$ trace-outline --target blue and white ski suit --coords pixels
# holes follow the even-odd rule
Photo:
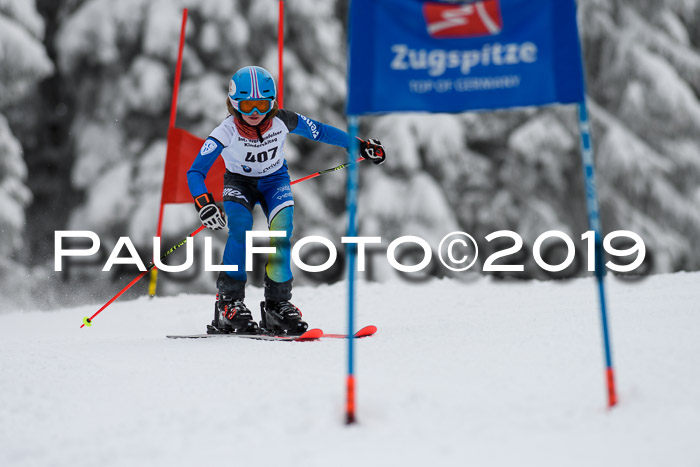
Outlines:
[[[269,300],[289,300],[291,296],[291,239],[293,227],[294,202],[290,185],[290,179],[284,153],[284,143],[289,132],[309,139],[347,148],[349,144],[349,135],[340,129],[311,119],[291,111],[280,109],[272,121],[271,127],[260,135],[263,139],[248,139],[240,134],[232,116],[227,117],[207,138],[187,174],[188,185],[193,198],[206,193],[205,177],[217,158],[222,157],[226,167],[222,197],[228,221],[229,233],[223,257],[223,265],[238,265],[238,271],[221,273],[217,282],[218,292],[230,294],[237,298],[244,299],[244,288],[247,277],[245,269],[245,233],[253,227],[252,211],[256,204],[260,204],[267,218],[270,230],[285,231],[287,236],[270,238],[271,246],[276,247],[276,253],[269,256],[265,272],[265,297]]]

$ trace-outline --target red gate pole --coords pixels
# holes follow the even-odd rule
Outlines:
[[[181,74],[182,60],[185,38],[186,25],[188,13],[188,9],[186,7],[183,12],[181,29],[177,61],[174,80],[169,122],[168,133],[175,125],[177,109],[177,104]],[[157,268],[153,268],[150,275],[149,290],[149,296],[154,297],[156,293],[158,270]],[[163,191],[162,190],[160,205],[156,236],[161,238],[164,208],[163,199]],[[164,191],[166,185],[164,180],[162,189]]]
[[[284,33],[284,0],[279,0],[278,21],[278,96],[277,98],[279,107],[283,109],[283,96],[284,82],[283,75],[284,75],[283,66]]]

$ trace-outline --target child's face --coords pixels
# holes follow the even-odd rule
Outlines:
[[[256,126],[264,119],[265,115],[261,114],[256,111],[255,111],[250,115],[242,115],[243,120],[249,125],[254,126]]]

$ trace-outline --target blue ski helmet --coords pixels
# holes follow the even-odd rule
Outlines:
[[[228,96],[233,108],[240,112],[239,102],[245,100],[270,100],[270,109],[276,97],[276,87],[275,82],[271,74],[265,68],[254,66],[249,66],[239,69],[232,77],[229,84],[229,91]]]

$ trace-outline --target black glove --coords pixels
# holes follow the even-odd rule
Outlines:
[[[195,206],[198,210],[200,219],[203,225],[208,228],[214,230],[220,230],[226,226],[226,221],[223,213],[214,202],[213,197],[211,193],[207,193],[200,195],[194,199]]]
[[[385,151],[379,140],[369,139],[366,141],[361,140],[360,147],[360,155],[366,159],[368,159],[372,162],[377,165],[382,164],[385,160],[386,156]]]

